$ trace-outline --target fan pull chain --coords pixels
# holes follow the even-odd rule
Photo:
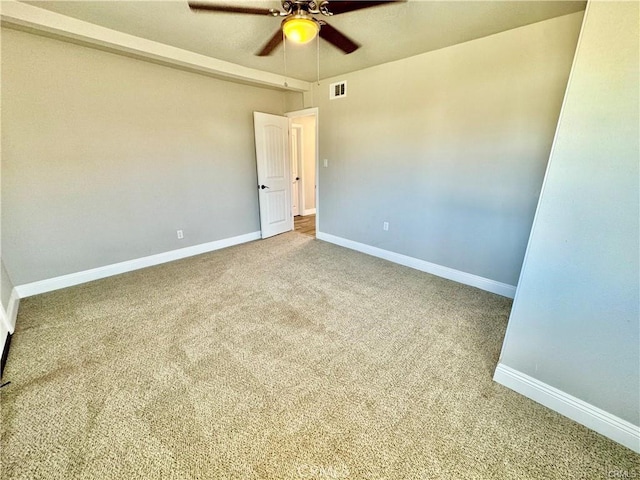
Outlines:
[[[282,30],[283,40],[283,44],[284,64],[284,74],[285,78],[284,85],[286,87],[288,87],[287,77],[288,79],[287,69],[286,48],[286,36]]]
[[[320,61],[319,54],[320,56],[319,39],[319,35],[316,36],[317,52],[317,81],[318,87],[320,84]]]

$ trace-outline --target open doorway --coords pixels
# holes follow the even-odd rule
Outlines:
[[[294,231],[315,237],[318,221],[318,211],[317,200],[318,196],[317,181],[317,170],[318,144],[317,140],[318,126],[318,108],[312,108],[285,114],[290,118],[291,175],[292,189],[292,212],[294,223]]]

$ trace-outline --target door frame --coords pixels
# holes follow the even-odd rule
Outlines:
[[[285,113],[285,116],[289,118],[290,130],[293,123],[296,118],[312,116],[315,117],[315,202],[316,214],[315,221],[316,235],[318,234],[319,218],[321,212],[319,200],[320,181],[319,140],[319,111],[318,107],[309,108]],[[307,187],[305,184],[305,190]]]
[[[305,199],[304,192],[306,186],[304,180],[304,171],[303,146],[304,128],[302,124],[292,123],[290,125],[290,139],[291,145],[293,145],[294,131],[298,132],[298,153],[297,158],[294,159],[292,154],[291,157],[291,161],[292,167],[295,160],[299,178],[298,183],[298,198],[296,199],[298,204],[298,215],[302,215],[304,211],[304,205]],[[292,192],[292,203],[293,201],[293,190]],[[292,176],[291,175],[293,181],[293,174]]]

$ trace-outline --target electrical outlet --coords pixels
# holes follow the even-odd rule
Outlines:
[[[323,164],[326,169],[328,166],[328,159],[323,159]]]
[[[383,222],[383,229],[384,231],[388,231],[389,229],[389,222],[385,222],[387,221]]]
[[[177,237],[178,239],[182,239],[184,238],[183,231],[184,230],[177,230]]]

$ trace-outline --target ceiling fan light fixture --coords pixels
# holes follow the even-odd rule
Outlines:
[[[296,15],[286,19],[283,23],[282,29],[286,37],[292,41],[301,44],[307,43],[314,39],[318,33],[319,29],[319,24],[313,19],[303,15]]]

